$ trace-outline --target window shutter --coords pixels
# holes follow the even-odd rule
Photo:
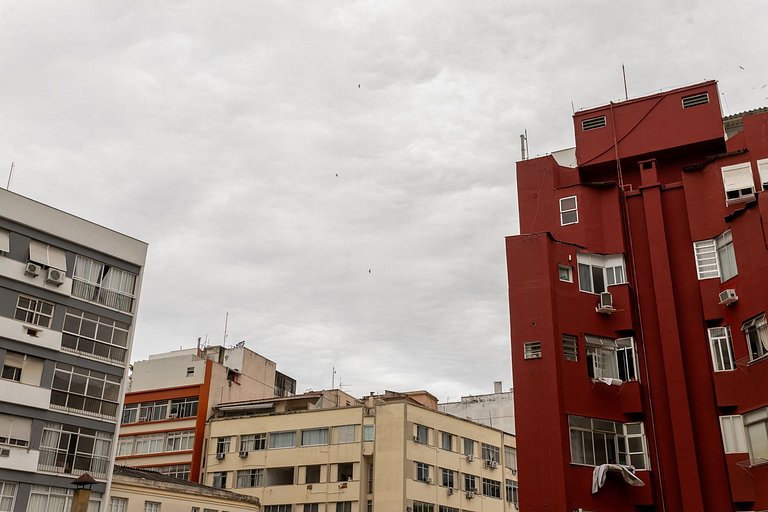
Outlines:
[[[750,162],[727,166],[721,168],[723,181],[726,192],[729,191],[750,188],[754,188],[754,184]]]

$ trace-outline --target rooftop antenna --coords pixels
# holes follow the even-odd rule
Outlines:
[[[522,160],[527,160],[528,158],[528,149],[527,128],[520,136],[521,152]]]
[[[12,162],[10,168],[9,176],[7,182],[6,190],[10,190],[10,184],[13,173],[13,170],[15,165],[13,161]]]
[[[625,100],[628,100],[628,95],[627,82],[626,78],[625,67],[623,63],[622,64],[622,70],[624,87],[625,95]]]
[[[226,341],[228,334],[227,335],[228,323],[228,312],[226,312],[225,319],[224,333],[223,342],[223,346],[226,346]]]
[[[336,366],[332,367],[332,382],[330,390],[331,389],[335,389],[335,378],[336,372],[335,367]]]

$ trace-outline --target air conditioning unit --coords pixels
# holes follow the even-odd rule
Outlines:
[[[497,462],[494,460],[486,460],[485,462],[485,466],[493,469],[497,468]]]
[[[41,268],[41,266],[35,263],[30,261],[31,262],[27,262],[25,269],[25,274],[31,276],[31,277],[35,277],[39,275]]]
[[[466,498],[469,499],[473,499],[475,496],[475,492],[470,490],[466,492]]]
[[[609,292],[600,292],[600,301],[596,309],[597,312],[606,314],[610,314],[615,311],[613,305],[612,294]]]
[[[9,457],[10,455],[10,449],[6,448],[2,448],[4,449],[0,449],[0,457]]]
[[[147,416],[140,416],[139,418],[139,422],[147,422],[149,421],[149,417]]]
[[[455,491],[454,488],[450,487],[448,487],[447,492],[448,490],[448,495],[453,495]]]
[[[179,416],[178,415],[177,413],[173,413],[169,414],[168,418],[171,419],[175,419]]]
[[[421,438],[417,435],[414,435],[413,438],[414,442],[421,443],[423,442]]]
[[[735,289],[726,289],[719,293],[719,304],[724,305],[729,305],[734,303],[738,301],[738,297],[736,293]]]
[[[473,454],[468,454],[467,456],[466,454],[466,459],[468,462],[472,462],[474,459],[474,458]]]
[[[217,452],[215,458],[218,460],[223,460],[225,457],[225,453],[221,452]]]
[[[517,473],[517,469],[512,469],[511,472],[514,475],[518,474]]]
[[[65,279],[65,272],[61,270],[54,268],[49,268],[47,274],[46,282],[54,285],[59,286],[63,284]]]
[[[239,457],[243,458],[247,457],[249,452],[247,451],[240,451],[239,453]]]
[[[424,482],[430,484],[432,483],[432,478],[429,477],[425,479]]]

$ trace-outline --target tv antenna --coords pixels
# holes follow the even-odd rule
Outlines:
[[[7,182],[6,190],[10,190],[10,184],[13,173],[13,168],[14,170],[15,163],[12,161],[11,163],[9,175]]]
[[[521,152],[522,160],[527,160],[529,153],[528,149],[528,145],[527,128],[520,136]]]

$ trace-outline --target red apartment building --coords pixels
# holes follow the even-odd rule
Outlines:
[[[722,118],[716,82],[712,81],[578,112],[573,116],[576,148],[517,163],[517,178],[521,235],[506,239],[520,478],[520,504],[525,512],[715,511],[768,509],[768,292],[768,108]],[[593,470],[604,464],[632,465],[644,486],[629,486],[618,473],[608,472],[605,484],[593,492]]]

